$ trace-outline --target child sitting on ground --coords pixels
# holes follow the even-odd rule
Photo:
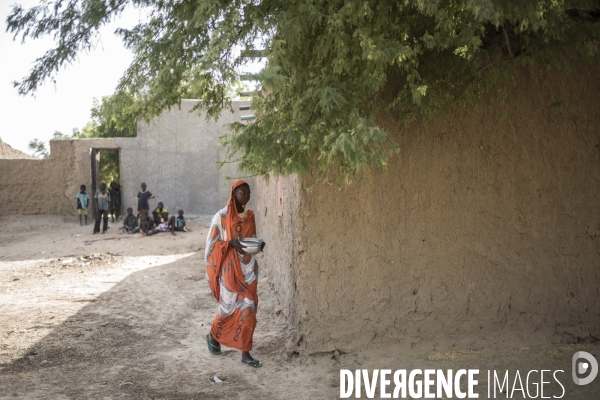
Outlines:
[[[182,231],[186,232],[190,231],[186,226],[186,220],[184,217],[184,213],[183,209],[178,211],[178,216],[176,220],[176,225],[175,230],[178,231]]]
[[[168,211],[165,207],[164,209],[164,204],[161,202],[159,202],[157,207],[152,213],[154,220],[154,221],[157,225],[160,224],[163,219],[167,219],[168,217]]]
[[[133,210],[131,207],[127,208],[127,215],[124,219],[123,222],[123,226],[122,228],[124,233],[129,233],[127,234],[135,233],[140,230],[139,229],[138,224],[136,216],[133,215]]]
[[[168,221],[167,218],[164,218],[162,223],[159,224],[158,227],[147,232],[142,232],[140,233],[144,236],[149,236],[162,232],[171,231],[172,235],[175,235],[175,226],[176,222],[174,216],[172,216]]]
[[[142,235],[150,231],[154,228],[154,222],[152,218],[148,215],[148,211],[144,209],[141,213],[140,219],[139,230]]]
[[[86,186],[81,184],[80,188],[80,192],[76,195],[79,218],[80,225],[83,225],[82,220],[82,215],[86,216],[85,217],[85,225],[87,225],[88,204],[90,199],[88,194],[86,192]]]

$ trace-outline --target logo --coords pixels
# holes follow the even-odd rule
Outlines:
[[[439,369],[417,369],[411,370],[401,369],[393,371],[391,369],[357,370],[353,371],[345,369],[340,369],[340,398],[362,398],[363,393],[367,398],[375,398],[379,391],[380,398],[433,398],[437,399],[446,398],[478,398],[484,394],[479,392],[482,388],[478,387],[480,369],[474,369],[445,370]],[[504,398],[514,398],[516,392],[526,399],[545,398],[555,398],[562,399],[566,393],[565,388],[557,375],[566,371],[564,370],[535,369],[528,372],[502,370],[487,370],[487,399]],[[572,358],[572,377],[575,385],[587,385],[594,381],[599,372],[598,363],[592,354],[584,351],[577,351]],[[544,396],[557,389],[550,386],[552,377],[563,391],[560,395]]]
[[[575,384],[580,385],[586,385],[590,383],[594,380],[598,373],[598,364],[595,358],[591,354],[584,351],[579,351],[574,354],[572,360],[572,377]],[[577,377],[587,373],[589,370],[589,375],[584,378]],[[583,358],[587,361],[582,361]]]

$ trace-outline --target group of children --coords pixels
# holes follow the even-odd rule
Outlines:
[[[186,226],[186,222],[183,210],[179,210],[177,218],[173,216],[169,219],[168,211],[162,202],[158,202],[158,206],[152,213],[152,218],[149,214],[150,207],[148,201],[155,197],[149,190],[148,192],[146,183],[141,183],[141,190],[136,197],[138,204],[138,213],[137,217],[133,215],[133,210],[130,206],[127,210],[127,215],[123,220],[123,224],[122,229],[124,233],[135,233],[140,232],[143,236],[170,231],[174,236],[176,231],[190,231]],[[111,183],[111,190],[106,190],[106,184],[103,180],[99,186],[99,188],[94,195],[98,211],[95,222],[93,234],[100,233],[100,220],[104,219],[102,233],[105,233],[108,228],[108,213],[110,209],[113,219],[113,223],[118,218],[121,204],[120,191],[120,186],[116,182]],[[85,217],[85,223],[87,226],[87,211],[89,206],[90,198],[86,192],[86,186],[81,184],[80,191],[76,197],[80,225],[83,225],[82,217]]]
[[[106,229],[108,221],[107,219],[109,211],[112,216],[112,223],[120,217],[121,199],[120,185],[115,182],[111,182],[109,190],[106,190],[106,184],[103,180],[100,184],[100,188],[95,193],[94,198],[97,202],[99,213],[100,215],[105,217],[106,222],[104,226],[104,232]],[[87,225],[88,205],[89,207],[90,198],[86,191],[86,185],[80,185],[80,192],[76,195],[80,226],[83,225],[83,219],[85,219],[85,225]],[[97,233],[98,229],[95,228],[94,233]]]
[[[178,210],[178,217],[172,216],[169,218],[167,210],[164,207],[162,203],[159,203],[157,208],[152,213],[154,218],[150,217],[147,210],[143,210],[139,216],[139,226],[138,223],[138,218],[133,215],[133,210],[130,206],[127,210],[127,215],[123,221],[123,232],[129,234],[138,232],[144,236],[149,236],[157,233],[170,231],[174,236],[176,231],[181,231],[186,232],[191,231],[186,227],[186,223],[183,210]]]

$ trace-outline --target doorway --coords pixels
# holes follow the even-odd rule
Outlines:
[[[104,149],[92,148],[90,152],[91,170],[91,178],[92,182],[91,189],[91,198],[93,198],[99,186],[100,182],[104,181],[107,185],[107,189],[111,189],[111,184],[116,183],[121,186],[120,165],[120,149]],[[120,190],[119,189],[116,201],[111,202],[111,208],[114,208],[116,216],[122,215],[122,207]],[[92,200],[92,209],[92,213],[94,220],[98,212],[96,202]]]

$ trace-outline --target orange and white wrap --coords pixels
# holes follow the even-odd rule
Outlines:
[[[256,326],[256,315],[258,303],[257,289],[258,277],[258,265],[254,255],[241,255],[233,248],[228,247],[229,240],[237,238],[250,237],[256,237],[256,226],[253,210],[244,211],[245,218],[241,218],[236,209],[233,192],[237,187],[246,183],[242,180],[236,180],[232,186],[227,206],[218,212],[213,218],[207,239],[205,250],[205,260],[208,282],[214,297],[219,304],[219,307],[211,328],[211,334],[222,345],[244,351],[251,351],[253,333]]]

